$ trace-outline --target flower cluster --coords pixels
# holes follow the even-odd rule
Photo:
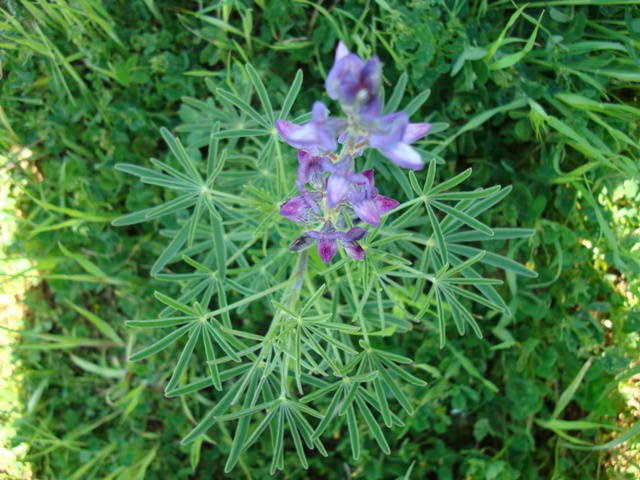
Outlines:
[[[280,215],[309,227],[319,225],[320,229],[307,231],[292,244],[291,251],[301,251],[316,243],[321,260],[327,264],[335,257],[338,242],[353,259],[362,260],[366,254],[358,242],[367,235],[368,229],[358,226],[348,229],[348,220],[353,224],[361,221],[373,227],[380,227],[381,217],[400,205],[396,200],[380,195],[374,184],[374,170],[356,172],[355,159],[361,155],[365,148],[374,148],[397,165],[414,170],[422,169],[424,164],[420,155],[410,144],[425,136],[432,127],[428,123],[410,124],[407,113],[401,112],[382,115],[382,105],[379,95],[382,79],[381,66],[378,58],[374,57],[366,62],[355,54],[349,52],[344,43],[340,42],[336,51],[335,62],[326,80],[326,90],[329,97],[339,102],[346,117],[332,117],[322,102],[313,104],[311,121],[300,126],[284,120],[276,121],[276,128],[285,142],[297,149],[299,163],[297,185],[299,195],[287,200],[280,208]]]

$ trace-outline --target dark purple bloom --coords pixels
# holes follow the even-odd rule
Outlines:
[[[327,157],[319,157],[313,156],[307,152],[299,149],[298,156],[299,165],[298,172],[298,181],[305,183],[311,183],[316,188],[323,188],[324,182],[325,164],[331,160]]]
[[[335,118],[328,118],[328,112],[325,106],[322,102],[315,102],[312,111],[312,120],[302,125],[297,125],[287,121],[281,120],[276,121],[275,125],[278,132],[287,143],[295,148],[305,151],[314,156],[325,154],[334,151],[337,147],[336,138],[347,128],[347,123],[345,119]]]
[[[354,227],[347,232],[336,231],[331,222],[325,222],[321,230],[317,231],[312,230],[304,233],[291,245],[292,252],[298,252],[309,248],[314,242],[318,243],[317,249],[321,259],[325,264],[329,264],[335,256],[337,252],[337,240],[341,243],[346,252],[353,258],[357,260],[363,260],[365,255],[364,249],[356,242],[366,236],[368,232],[366,229],[359,227]]]
[[[355,212],[361,220],[376,228],[380,227],[380,219],[381,215],[385,214],[399,206],[399,202],[391,198],[379,195],[378,189],[374,187],[374,170],[368,170],[362,173],[368,179],[367,183],[356,186],[346,197],[351,203]]]
[[[307,232],[308,235],[318,241],[318,252],[322,261],[327,265],[333,259],[337,251],[337,247],[336,240],[340,239],[345,236],[344,232],[336,231],[335,230],[331,222],[325,222],[321,230],[319,231],[311,231]]]
[[[352,160],[350,156],[346,156],[340,163],[336,164],[329,162],[325,165],[326,170],[331,173],[327,182],[327,203],[330,208],[334,207],[344,199],[349,191],[352,184],[357,183],[364,183],[368,182],[367,178],[361,173],[356,173],[352,171],[351,164]]]
[[[343,107],[354,108],[356,113],[362,118],[371,122],[378,118],[381,112],[381,104],[378,95],[382,80],[381,67],[378,57],[372,57],[367,63],[355,54],[349,53],[344,43],[340,42],[336,54],[336,60],[326,80],[326,90],[329,97],[340,101]]]
[[[321,212],[318,203],[321,202],[323,195],[321,192],[309,192],[301,181],[295,181],[301,194],[286,201],[280,208],[279,214],[297,223],[311,223],[316,221],[320,218]]]
[[[380,118],[369,139],[369,145],[380,150],[381,153],[401,167],[416,170],[422,169],[424,165],[423,161],[419,153],[410,146],[410,143],[414,142],[425,136],[431,130],[431,124],[424,123],[410,124],[408,116],[403,112],[399,112],[386,115]]]
[[[357,243],[357,241],[366,237],[368,230],[364,228],[360,227],[354,227],[347,231],[341,241],[342,245],[348,255],[357,260],[363,260],[365,256],[365,252],[363,248]]]
[[[305,232],[297,239],[293,243],[290,248],[292,252],[299,252],[305,250],[315,243],[316,240],[309,236],[307,232]]]

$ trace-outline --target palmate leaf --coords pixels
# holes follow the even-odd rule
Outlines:
[[[204,346],[211,382],[218,390],[222,390],[222,381],[231,377],[224,372],[220,373],[215,351],[217,349],[233,362],[240,363],[245,356],[253,356],[253,350],[237,339],[228,331],[224,330],[218,322],[196,302],[192,307],[159,292],[155,292],[155,297],[174,311],[180,312],[181,316],[144,320],[131,320],[125,323],[129,326],[144,328],[163,328],[180,326],[155,343],[132,355],[129,360],[134,361],[141,360],[161,351],[174,343],[180,338],[188,334],[188,339],[185,345],[166,388],[167,395],[172,395],[173,391],[177,389],[198,342],[202,342]]]
[[[333,421],[339,421],[346,418],[353,458],[357,460],[360,454],[360,434],[357,422],[356,412],[360,413],[372,435],[385,453],[391,453],[384,435],[369,406],[373,407],[377,412],[382,412],[383,408],[376,397],[360,385],[362,384],[353,377],[348,379],[348,385],[341,381],[337,382],[337,389],[320,423],[313,434],[312,439],[319,439]],[[392,425],[402,426],[403,422],[392,412],[388,411]],[[370,375],[365,381],[375,381],[378,376]],[[303,402],[310,400],[303,398]]]
[[[313,430],[304,414],[319,418],[324,417],[311,408],[292,400],[282,398],[273,402],[266,412],[263,418],[246,441],[243,447],[243,451],[247,451],[252,446],[268,427],[270,428],[273,448],[271,471],[272,476],[278,470],[285,468],[283,463],[284,455],[284,441],[285,431],[287,426],[301,464],[307,470],[308,464],[304,450],[303,439],[307,448],[311,450],[317,447],[322,455],[327,456],[327,453],[318,438],[312,438]]]
[[[212,233],[213,245],[216,256],[219,278],[224,279],[226,272],[226,243],[223,222],[218,209],[221,205],[223,197],[227,203],[236,200],[236,196],[223,192],[217,192],[213,188],[216,179],[220,173],[225,162],[226,151],[221,154],[219,159],[211,158],[218,153],[218,140],[212,139],[210,143],[210,153],[207,160],[207,176],[203,177],[200,173],[197,165],[179,140],[166,129],[161,129],[162,135],[181,168],[182,172],[162,162],[151,159],[153,163],[167,174],[158,172],[146,168],[128,164],[118,164],[117,169],[139,176],[143,182],[163,185],[180,192],[177,197],[160,205],[126,215],[113,221],[114,226],[130,225],[179,213],[194,207],[189,218],[173,236],[169,244],[154,264],[151,271],[152,275],[156,275],[170,262],[175,258],[186,244],[188,249],[193,248],[197,238],[202,216],[207,210]],[[213,135],[219,131],[220,125],[216,122],[212,128]]]
[[[180,126],[180,131],[196,133],[203,140],[197,140],[191,145],[204,146],[204,134],[212,129],[215,122],[219,122],[219,130],[214,134],[214,138],[239,138],[266,135],[273,135],[276,113],[273,108],[265,87],[256,70],[251,64],[247,64],[245,68],[251,85],[244,88],[234,84],[235,93],[217,87],[208,79],[208,87],[222,108],[216,108],[214,98],[204,102],[187,96],[183,100],[191,109],[191,117],[200,117],[197,123]],[[276,117],[284,120],[288,115],[301,87],[303,76],[299,69],[292,84],[286,95],[281,110]],[[256,92],[264,113],[261,113],[251,105],[252,90]]]
[[[504,312],[503,303],[496,303],[492,295],[487,295],[485,286],[490,288],[494,284],[501,284],[502,281],[494,279],[485,279],[478,276],[462,278],[457,276],[463,272],[469,272],[474,264],[480,262],[485,255],[485,251],[480,251],[477,255],[462,262],[453,267],[446,265],[442,266],[435,275],[425,275],[410,268],[404,269],[417,277],[423,275],[432,285],[415,319],[419,319],[424,316],[434,299],[435,299],[440,338],[440,346],[443,347],[445,342],[445,314],[444,302],[448,300],[448,308],[452,313],[453,318],[460,334],[464,334],[464,329],[465,322],[470,324],[475,333],[481,338],[481,332],[471,313],[460,303],[459,298],[465,298],[497,311]],[[481,296],[463,287],[472,285],[479,290]]]
[[[405,278],[412,283],[411,303],[417,306],[419,312],[414,319],[422,318],[428,310],[435,315],[439,325],[441,345],[445,341],[444,328],[447,316],[452,316],[459,332],[464,333],[466,324],[470,325],[477,335],[481,334],[475,318],[464,304],[463,299],[480,304],[509,316],[508,307],[493,286],[501,282],[483,278],[473,265],[482,263],[500,268],[527,277],[537,277],[536,273],[515,261],[500,254],[485,251],[468,243],[485,242],[527,238],[535,232],[530,229],[505,228],[491,229],[477,219],[479,215],[488,210],[506,197],[512,189],[496,187],[465,192],[451,192],[447,190],[458,185],[471,174],[468,170],[440,184],[435,184],[435,162],[430,162],[424,185],[421,190],[413,173],[408,176],[412,187],[421,197],[411,202],[414,208],[421,198],[430,220],[426,234],[412,232],[410,237],[398,239],[396,247],[413,255],[418,259],[415,267],[385,272],[386,276]],[[424,222],[415,214],[406,217],[400,225],[404,227],[423,226]],[[398,237],[408,231],[388,227],[382,236]],[[423,292],[427,282],[434,285],[425,297]],[[394,286],[393,294],[398,298],[402,290]],[[435,208],[446,215],[438,219],[435,213]],[[480,294],[474,293],[466,288],[472,284]],[[452,206],[445,202],[456,201]],[[391,227],[399,225],[392,223]]]
[[[437,239],[442,251],[443,263],[447,263],[446,245],[442,244],[443,228],[436,220],[432,208],[435,208],[450,216],[459,222],[488,235],[493,236],[493,230],[489,227],[476,219],[474,215],[470,215],[462,209],[447,205],[444,201],[471,201],[475,202],[491,196],[500,190],[499,185],[488,189],[479,189],[469,192],[446,192],[450,189],[460,184],[470,176],[472,170],[468,169],[452,178],[437,185],[433,186],[433,178],[435,174],[436,163],[433,159],[429,164],[426,181],[421,194]]]
[[[387,398],[390,393],[410,415],[414,411],[407,396],[396,383],[395,376],[420,387],[427,384],[404,370],[398,363],[403,364],[411,363],[410,359],[372,348],[368,342],[362,340],[359,345],[364,349],[342,368],[342,379],[326,385],[302,398],[303,403],[313,402],[332,394],[328,407],[312,438],[316,439],[323,435],[331,423],[346,418],[353,458],[357,460],[360,454],[360,435],[357,420],[358,412],[372,435],[384,452],[389,453],[389,446],[379,425],[373,414],[372,409],[380,413],[386,426],[401,425],[403,424],[390,407]]]

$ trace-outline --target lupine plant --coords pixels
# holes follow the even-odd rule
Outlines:
[[[173,192],[165,203],[119,218],[115,225],[128,225],[174,215],[162,234],[172,239],[150,271],[160,281],[177,282],[182,292],[178,298],[156,291],[156,298],[166,306],[158,318],[130,320],[128,326],[164,330],[164,335],[129,358],[137,362],[179,341],[185,345],[165,388],[167,398],[211,391],[214,405],[183,440],[184,445],[207,438],[207,431],[217,422],[237,422],[226,468],[231,471],[244,453],[263,435],[269,435],[272,448],[271,473],[284,468],[285,455],[293,449],[306,469],[308,450],[327,455],[322,438],[346,428],[353,457],[359,459],[363,439],[370,435],[385,453],[390,453],[384,429],[403,426],[403,415],[413,415],[416,393],[427,384],[413,368],[409,352],[391,352],[391,338],[420,326],[424,335],[438,335],[443,347],[447,320],[452,319],[460,335],[469,328],[481,338],[480,322],[498,313],[509,317],[509,308],[495,288],[502,280],[482,277],[483,271],[501,269],[528,277],[536,274],[508,257],[484,250],[486,246],[532,235],[531,229],[492,228],[481,220],[484,213],[507,196],[511,188],[492,187],[463,191],[453,190],[471,176],[471,168],[438,183],[437,166],[444,160],[415,143],[442,130],[444,125],[409,122],[429,95],[424,91],[399,111],[407,80],[403,75],[385,102],[381,64],[377,56],[365,61],[340,42],[326,82],[326,93],[338,105],[315,102],[310,113],[291,121],[287,119],[303,81],[300,71],[276,112],[256,70],[248,64],[244,73],[247,82],[231,92],[208,84],[214,98],[204,101],[187,98],[184,115],[195,120],[179,129],[186,134],[186,146],[165,129],[161,132],[174,157],[167,162],[152,159],[155,169],[120,163],[118,170],[139,176],[144,183],[164,187]],[[256,92],[263,113],[252,105],[252,89]],[[388,189],[407,198],[396,199],[383,195]],[[334,114],[329,108],[340,107],[342,114]]]

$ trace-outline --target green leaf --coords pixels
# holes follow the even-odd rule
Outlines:
[[[187,174],[198,184],[202,184],[202,179],[193,161],[189,156],[179,140],[172,135],[169,130],[163,127],[159,131],[173,154]]]
[[[115,165],[116,170],[140,177],[143,182],[145,183],[162,186],[168,186],[170,189],[172,184],[176,188],[183,189],[188,189],[193,187],[193,183],[189,183],[179,178],[172,178],[162,173],[147,168],[132,164],[123,163],[119,163]]]
[[[212,216],[210,218],[212,235],[216,258],[216,264],[220,281],[224,281],[226,277],[226,265],[227,261],[226,256],[226,244],[224,238],[224,228],[221,220]]]
[[[375,439],[382,450],[385,454],[390,455],[390,449],[388,444],[380,427],[369,409],[364,401],[360,397],[356,397],[356,401],[359,409],[363,417]]]
[[[246,441],[243,447],[243,451],[247,451],[255,442],[264,431],[271,421],[272,421],[276,414],[280,413],[280,409],[274,409],[271,411],[267,412],[262,420],[255,429],[251,435]]]
[[[154,291],[154,296],[161,302],[170,307],[174,309],[193,316],[197,318],[199,315],[197,311],[193,308],[182,303],[160,292]]]
[[[566,389],[561,395],[549,420],[556,420],[558,417],[567,406],[575,394],[591,364],[594,358],[589,358],[585,363]]]
[[[301,464],[304,469],[308,469],[308,464],[300,436],[294,416],[287,411],[286,410],[286,415],[289,423],[291,434],[293,438],[296,451]]]
[[[446,326],[444,313],[444,309],[441,296],[440,290],[435,284],[431,288],[435,290],[435,294],[437,305],[438,330],[439,332],[439,345],[441,349],[445,346],[446,338]]]
[[[321,296],[324,292],[326,288],[326,284],[323,283],[314,293],[309,299],[303,307],[300,312],[300,315],[303,316],[316,302]]]
[[[392,427],[391,414],[389,407],[382,384],[381,380],[377,377],[373,380],[374,390],[376,396],[381,407],[381,412],[384,422],[387,427]]]
[[[392,94],[389,98],[385,103],[384,108],[384,112],[386,114],[398,111],[401,101],[404,95],[408,79],[407,74],[403,72],[398,79],[395,86]]]
[[[535,278],[539,275],[535,271],[531,270],[515,261],[501,255],[486,251],[484,257],[482,258],[482,262],[499,268],[504,270],[511,271],[517,274],[531,278]],[[448,246],[450,252],[468,257],[476,255],[482,251],[479,249],[462,245],[450,244]]]
[[[93,313],[81,307],[77,306],[70,301],[65,298],[65,303],[71,307],[80,314],[88,320],[106,337],[110,339],[120,346],[124,345],[124,341],[109,324]]]
[[[152,267],[151,272],[151,276],[156,275],[171,261],[186,242],[189,234],[190,221],[187,221],[181,228],[176,235],[158,258]]]
[[[423,91],[414,97],[402,110],[410,117],[420,109],[420,108],[426,101],[430,97],[431,90],[428,89]]]
[[[191,445],[189,454],[190,462],[191,469],[195,472],[200,461],[201,450],[202,442],[203,442],[202,437],[198,437]]]
[[[261,411],[266,410],[273,406],[277,402],[280,400],[272,400],[252,407],[244,407],[236,412],[219,416],[218,417],[218,421],[226,421],[239,419],[247,416],[251,416]]]
[[[438,208],[440,210],[450,215],[455,218],[459,221],[465,224],[474,229],[491,236],[493,235],[493,230],[481,222],[461,211],[455,208],[440,202],[432,200],[431,204]]]
[[[182,211],[196,204],[198,200],[199,196],[193,193],[179,196],[172,200],[148,210],[144,217],[146,221],[159,218]]]
[[[569,444],[562,444],[562,446],[569,448],[581,450],[593,451],[606,450],[612,449],[620,445],[625,442],[629,441],[635,438],[640,432],[640,422],[636,422],[633,426],[620,435],[614,439],[606,443],[601,445],[589,446],[581,446]]]
[[[221,89],[217,89],[216,93],[223,98],[235,106],[259,124],[266,129],[270,129],[270,125],[256,110],[243,100],[232,93]],[[218,132],[211,136],[218,138],[225,138],[220,135],[224,135],[224,131],[222,132]]]
[[[360,442],[358,429],[355,415],[355,411],[353,405],[350,405],[347,411],[347,422],[350,442],[353,456],[354,460],[358,460],[360,456]]]
[[[269,120],[268,125],[270,127],[274,125],[275,119],[274,113],[272,107],[267,91],[262,81],[252,65],[247,63],[246,69],[257,93],[261,103]]]
[[[247,438],[251,417],[250,415],[244,415],[238,423],[230,452],[225,467],[225,472],[230,472],[238,462],[244,444]],[[253,378],[243,404],[243,409],[249,409],[257,396],[257,379]]]
[[[129,357],[129,361],[133,362],[141,360],[161,351],[172,344],[185,334],[189,332],[195,325],[188,324],[171,333],[152,345],[141,350]]]
[[[124,322],[126,326],[137,328],[159,328],[166,327],[175,326],[195,321],[195,318],[192,316],[183,316],[179,317],[173,317],[156,319],[140,320],[129,320]]]
[[[468,169],[453,177],[452,178],[441,183],[427,191],[428,196],[443,192],[452,188],[458,185],[470,177],[473,169],[469,168]]]
[[[436,240],[440,254],[443,265],[448,265],[448,250],[446,242],[438,220],[435,215],[429,203],[425,202],[425,205],[428,215]]]
[[[407,413],[409,416],[413,415],[414,410],[409,400],[386,370],[377,359],[374,359],[375,363],[380,375],[381,379]],[[389,422],[384,421],[389,427],[391,426],[389,418]]]
[[[223,414],[231,405],[233,400],[240,390],[241,386],[241,382],[237,382],[218,402],[215,406],[200,422],[182,441],[182,445],[187,445],[193,442],[197,438],[204,434],[217,420],[217,417]]]
[[[297,96],[301,87],[303,79],[303,73],[301,69],[297,70],[297,71],[294,79],[283,102],[282,108],[278,119],[286,119]]]
[[[191,357],[197,341],[202,330],[202,324],[198,324],[189,331],[189,338],[186,344],[174,369],[172,376],[165,389],[165,393],[173,390],[178,385]]]
[[[65,256],[74,260],[87,272],[92,275],[99,278],[106,283],[113,284],[125,284],[126,282],[116,278],[112,278],[102,271],[99,267],[89,260],[68,250],[61,242],[58,242],[58,246],[60,250]]]
[[[126,370],[121,368],[112,368],[99,365],[93,363],[83,359],[81,357],[71,354],[69,354],[72,361],[79,367],[83,370],[88,372],[93,373],[104,378],[113,379],[119,379],[123,378],[126,374]]]
[[[517,52],[503,57],[489,64],[489,70],[499,70],[507,68],[517,63],[528,53],[532,50],[535,43],[535,39],[537,34],[544,11],[543,11],[540,16],[532,34],[531,35],[523,48]]]
[[[419,387],[424,387],[428,383],[414,376],[401,367],[397,365],[392,362],[384,362],[384,365],[405,381]]]

